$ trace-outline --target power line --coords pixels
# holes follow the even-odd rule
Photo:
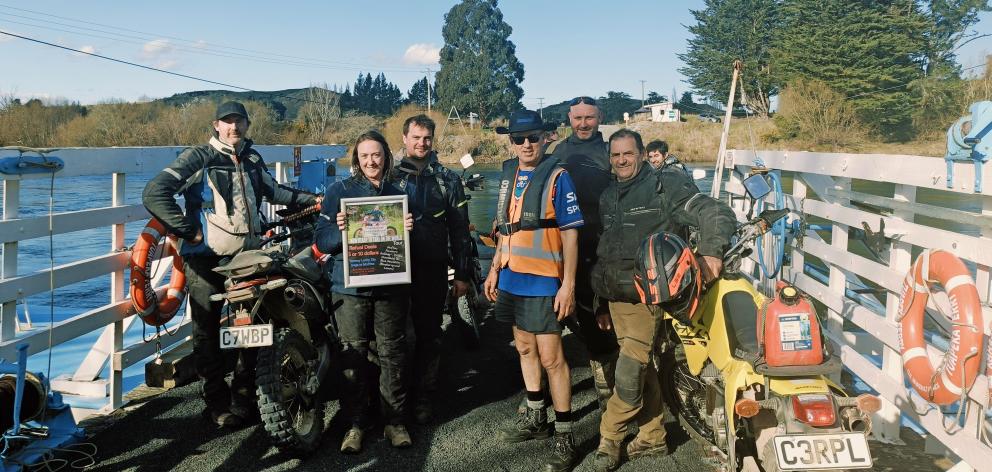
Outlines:
[[[82,20],[43,12],[16,7],[0,3],[0,8],[5,8],[22,12],[65,20],[73,22],[98,26],[131,33],[137,33],[138,36],[130,35],[103,30],[55,22],[50,20],[34,18],[8,13],[2,14],[37,21],[45,21],[74,28],[100,32],[138,39],[151,40],[166,38],[190,44],[195,49],[193,53],[203,49],[214,49],[213,45],[199,41],[194,41],[180,37],[135,30],[107,24]],[[321,63],[331,65],[337,65],[368,68],[376,70],[385,70],[378,66],[351,62],[333,61],[248,49],[228,45],[216,44],[227,54],[235,54],[228,51],[235,50],[265,56],[280,57],[299,60],[309,63]],[[420,72],[416,69],[395,67],[388,71],[403,72]],[[72,31],[63,31],[75,34],[86,34]],[[103,38],[105,39],[118,40],[114,38]],[[36,25],[27,26],[44,27]],[[247,55],[237,54],[241,56]]]
[[[167,45],[181,51],[211,56],[246,60],[263,63],[304,67],[311,67],[338,70],[355,70],[362,71],[366,69],[354,66],[339,66],[309,62],[291,61],[247,55],[239,53],[219,52],[205,48],[169,43]],[[140,40],[138,41],[69,30],[55,27],[17,21],[6,19],[2,19],[3,22],[90,37],[126,43],[142,45],[147,44],[146,38],[109,32],[105,33]],[[413,72],[413,69],[378,68],[380,71],[391,72]],[[71,25],[64,25],[73,28],[81,28]],[[50,22],[54,24],[63,25],[64,23]],[[95,31],[104,31],[88,28],[83,28]],[[0,12],[0,16],[9,14]],[[373,66],[369,66],[373,70],[377,69]],[[32,21],[46,21],[32,19]]]
[[[236,89],[249,92],[256,92],[253,89],[203,78],[162,69],[132,62],[107,56],[80,50],[8,32],[0,30],[0,34],[22,39],[47,46],[61,49],[98,58],[131,66],[193,80]],[[272,95],[276,96],[307,103],[320,103],[302,98],[287,95],[275,93]]]

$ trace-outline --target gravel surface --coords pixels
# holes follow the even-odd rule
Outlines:
[[[328,423],[320,450],[304,460],[283,454],[271,446],[264,430],[258,425],[235,431],[219,430],[200,418],[204,405],[198,395],[198,383],[175,389],[152,398],[123,415],[116,415],[113,424],[96,433],[91,440],[98,446],[98,464],[89,471],[206,471],[210,470],[269,471],[295,470],[308,471],[530,471],[539,469],[550,448],[550,439],[507,446],[496,439],[496,430],[514,420],[522,388],[516,352],[509,344],[509,329],[489,319],[483,326],[483,343],[477,350],[466,350],[457,329],[445,329],[442,395],[435,405],[435,423],[426,426],[408,425],[415,444],[406,450],[393,449],[382,437],[381,426],[367,433],[363,451],[356,455],[343,455],[337,451],[347,425],[338,413],[338,401],[331,399],[327,404]],[[576,440],[584,460],[575,470],[591,470],[592,455],[598,442],[598,409],[583,347],[573,334],[565,337],[567,355],[572,367]],[[660,470],[701,472],[715,470],[715,463],[704,458],[703,448],[675,426],[668,440],[677,447],[673,455],[659,458],[643,458],[623,466],[621,471],[653,471]]]
[[[360,455],[343,455],[337,451],[347,425],[338,413],[338,402],[331,397],[326,406],[327,425],[320,450],[305,459],[289,456],[272,447],[262,427],[257,425],[234,431],[218,429],[202,419],[200,413],[204,406],[198,395],[199,383],[152,395],[129,407],[127,412],[117,412],[88,426],[98,450],[94,471],[328,471],[537,471],[550,449],[550,439],[511,445],[496,440],[496,430],[513,421],[523,387],[516,352],[510,345],[508,328],[489,319],[483,326],[483,339],[480,348],[470,351],[463,345],[457,325],[445,325],[442,396],[435,404],[436,421],[430,425],[408,424],[414,443],[409,449],[393,449],[382,437],[381,426],[368,432]],[[565,349],[572,368],[576,440],[583,459],[575,471],[589,471],[598,439],[598,409],[584,348],[575,335],[565,335]],[[677,471],[708,472],[720,469],[705,445],[690,438],[678,425],[668,424],[668,440],[675,450],[670,456],[642,458],[622,465],[619,471]],[[922,439],[908,432],[905,447],[871,443],[877,471],[946,471],[947,461],[923,454]]]

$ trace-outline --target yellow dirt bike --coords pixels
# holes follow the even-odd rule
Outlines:
[[[788,210],[769,210],[737,228],[735,245],[725,254],[723,275],[702,293],[697,310],[691,320],[677,320],[666,314],[671,323],[660,323],[657,360],[666,402],[692,436],[710,443],[725,459],[724,470],[810,470],[871,468],[872,460],[866,436],[871,426],[870,417],[880,406],[878,398],[867,394],[853,398],[827,377],[842,368],[836,348],[824,346],[818,331],[817,315],[809,303],[798,303],[804,298],[795,287],[781,283],[774,300],[763,296],[741,272],[741,263],[749,254],[754,242],[766,232],[773,223],[786,215]],[[774,356],[781,356],[802,348],[819,348],[820,363],[813,365],[776,365]],[[767,336],[769,324],[776,325],[772,337]]]

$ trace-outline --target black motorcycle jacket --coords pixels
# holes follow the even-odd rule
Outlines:
[[[584,260],[593,255],[596,249],[598,236],[602,229],[599,208],[600,196],[613,179],[609,162],[609,144],[603,140],[602,133],[597,131],[593,136],[584,140],[579,138],[574,134],[563,140],[552,144],[548,149],[566,170],[575,185],[579,206],[584,219],[584,225],[578,229],[580,260]]]
[[[246,139],[236,150],[214,136],[208,144],[187,148],[168,166],[148,182],[143,192],[142,201],[147,210],[165,226],[169,232],[187,240],[193,239],[199,230],[203,235],[203,242],[197,245],[183,244],[181,255],[232,255],[244,250],[257,248],[261,235],[261,215],[259,209],[263,199],[276,204],[295,206],[308,206],[314,204],[316,196],[307,192],[278,184],[268,170],[260,154],[251,147],[252,142]],[[181,194],[185,201],[185,213],[176,200],[176,194]]]
[[[681,171],[673,169],[658,172],[645,163],[632,179],[620,182],[615,177],[600,198],[599,206],[603,227],[597,250],[597,260],[592,272],[592,287],[598,296],[612,301],[639,303],[640,298],[633,284],[633,272],[637,249],[648,235],[661,231],[672,232],[685,238],[690,227],[698,229],[697,253],[701,255],[721,257],[729,247],[731,238],[736,228],[736,219],[732,209],[725,204],[699,192],[694,182]]]
[[[402,156],[394,169],[395,185],[409,196],[409,210],[414,216],[414,227],[411,233],[411,258],[435,262],[446,261],[455,271],[455,280],[470,281],[471,238],[468,228],[469,221],[466,196],[459,176],[439,163],[436,154],[432,152],[424,169],[420,171],[409,157]]]
[[[340,210],[342,198],[403,195],[403,191],[397,188],[394,181],[388,180],[383,181],[379,188],[374,187],[364,176],[352,176],[344,180],[336,182],[327,188],[322,202],[320,215],[314,233],[314,242],[320,252],[327,254],[331,257],[333,266],[331,280],[331,291],[340,294],[360,296],[374,296],[404,293],[410,288],[407,284],[364,287],[345,287],[344,273],[343,236],[337,225],[337,214]],[[399,232],[403,228],[394,228]]]

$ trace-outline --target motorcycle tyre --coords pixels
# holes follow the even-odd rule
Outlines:
[[[297,365],[316,358],[318,354],[298,332],[287,328],[281,328],[275,334],[272,346],[259,348],[256,372],[256,382],[260,415],[265,429],[273,443],[281,451],[293,454],[304,455],[311,453],[319,446],[324,426],[324,412],[323,403],[316,398],[310,399],[312,405],[301,414],[309,416],[309,428],[305,431],[298,431],[294,425],[296,419],[282,398],[282,361],[286,356]]]
[[[658,356],[658,370],[661,381],[663,401],[669,406],[669,411],[677,417],[681,426],[693,439],[709,445],[714,445],[714,436],[712,431],[700,431],[693,424],[693,420],[705,426],[706,421],[699,417],[689,418],[690,412],[685,406],[676,386],[677,380],[680,369],[688,375],[688,366],[685,359],[684,350],[681,343],[676,343],[675,347],[669,351]]]

